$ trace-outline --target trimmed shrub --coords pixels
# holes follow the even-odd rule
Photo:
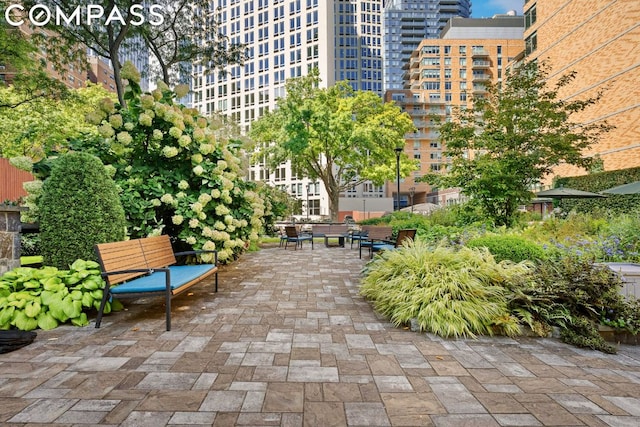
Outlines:
[[[509,235],[486,235],[486,236],[475,238],[468,241],[466,245],[473,248],[486,247],[498,262],[508,260],[518,263],[527,260],[535,261],[545,258],[545,254],[543,249],[535,243],[526,239],[517,236]]]
[[[100,243],[123,240],[125,235],[125,220],[123,208],[119,198],[116,185],[110,177],[101,161],[92,155],[84,153],[68,153],[55,160],[50,176],[44,181],[41,195],[38,200],[40,226],[41,248],[44,265],[67,269],[76,259],[95,260],[94,245]]]

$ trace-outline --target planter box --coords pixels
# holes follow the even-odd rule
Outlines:
[[[640,264],[616,262],[601,263],[608,267],[619,275],[623,283],[623,287],[620,293],[628,299],[640,299]]]
[[[640,342],[640,335],[634,335],[603,325],[598,325],[598,331],[602,338],[609,342],[621,344],[634,345],[638,345]]]

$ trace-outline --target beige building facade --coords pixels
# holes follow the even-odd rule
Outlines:
[[[393,101],[412,117],[417,132],[407,135],[404,151],[408,157],[419,161],[420,167],[411,176],[400,180],[400,207],[427,202],[444,205],[459,201],[459,192],[452,189],[441,191],[416,180],[429,173],[444,170],[448,161],[443,154],[444,148],[439,140],[438,120],[444,120],[452,115],[457,107],[470,106],[473,98],[483,96],[486,92],[486,83],[501,81],[509,62],[513,61],[524,50],[523,33],[523,16],[498,16],[493,18],[483,19],[453,18],[444,30],[440,39],[425,39],[413,53],[406,69],[404,89],[387,91],[384,100]],[[397,199],[397,182],[389,182],[386,193]]]
[[[563,0],[526,0],[524,6],[526,51],[528,60],[546,61],[551,67],[550,83],[573,70],[577,73],[577,78],[558,95],[570,101],[594,96],[602,90],[602,100],[575,118],[578,122],[591,123],[604,121],[616,127],[604,136],[586,154],[602,158],[605,170],[613,170],[640,166],[640,2],[636,0]],[[587,172],[574,167],[560,166],[555,172],[557,176],[576,176]]]

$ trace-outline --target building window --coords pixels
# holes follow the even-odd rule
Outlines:
[[[525,39],[525,54],[528,55],[530,54],[537,49],[537,33],[535,32]]]
[[[536,21],[537,20],[537,16],[536,5],[534,4],[531,8],[526,11],[524,15],[525,23],[525,29],[527,29],[533,25]]]

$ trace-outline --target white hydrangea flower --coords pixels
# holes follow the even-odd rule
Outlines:
[[[129,145],[133,140],[133,139],[129,133],[125,131],[118,133],[117,138],[117,140],[121,143],[125,145]]]
[[[157,198],[155,198],[150,201],[152,206],[157,207],[161,206],[162,202]]]
[[[187,197],[186,193],[185,193],[181,191],[181,192],[176,193],[176,198],[178,199],[182,199],[186,197]]]
[[[213,237],[214,230],[207,226],[206,225],[203,229],[201,234],[205,237],[209,238]]]
[[[185,241],[187,244],[192,245],[196,244],[197,241],[195,237],[193,236],[189,236]]]
[[[193,170],[194,174],[198,176],[202,175],[204,172],[204,168],[202,166],[198,165],[193,168]]]
[[[214,228],[217,230],[225,230],[226,226],[222,221],[216,221],[214,224]]]
[[[153,95],[143,94],[145,95],[140,96],[140,100],[142,108],[148,109],[153,107],[155,103],[155,99]]]
[[[143,113],[141,114],[140,115],[138,121],[143,126],[151,126],[152,124],[152,117],[147,114]]]
[[[178,138],[178,144],[183,147],[186,147],[190,145],[191,143],[191,137],[187,135],[183,135]]]
[[[115,114],[109,117],[109,123],[113,128],[117,129],[123,126],[123,117],[119,114]]]
[[[154,129],[153,131],[152,138],[155,140],[162,140],[164,136],[162,131],[158,129]]]
[[[203,206],[210,202],[212,199],[211,195],[210,195],[206,193],[203,193],[199,195],[198,200]]]
[[[191,159],[193,163],[200,164],[204,160],[202,155],[198,153],[192,155]]]
[[[172,220],[173,224],[178,225],[182,224],[184,220],[184,217],[181,215],[174,215],[173,217],[172,215]]]
[[[97,128],[100,135],[106,138],[109,138],[115,135],[115,132],[113,128],[110,124],[106,123],[105,123]]]
[[[172,195],[170,194],[164,194],[161,198],[160,200],[164,203],[166,204],[170,204],[174,203],[174,199]]]
[[[195,202],[191,204],[191,209],[195,212],[197,213],[202,212],[203,206],[200,202]]]
[[[204,212],[199,212],[198,215],[198,219],[202,221],[206,220],[207,216],[205,212],[203,211]]]
[[[185,180],[181,180],[178,184],[178,188],[182,190],[185,190],[189,188],[189,183]]]
[[[134,130],[135,126],[134,124],[130,122],[127,122],[124,124],[124,128],[128,131]]]
[[[224,220],[225,224],[229,225],[233,224],[233,219],[234,219],[231,215],[227,214],[226,216],[225,214]]]
[[[162,153],[165,157],[170,158],[177,156],[179,152],[177,148],[175,147],[170,146],[166,146],[162,148]]]
[[[182,130],[177,127],[174,126],[169,129],[169,135],[177,139],[181,137],[182,135]]]
[[[199,224],[199,220],[196,218],[191,218],[189,222],[189,227],[192,228],[196,228]]]
[[[216,248],[216,246],[214,242],[210,240],[208,240],[202,247],[203,250],[215,250]]]
[[[220,216],[223,216],[229,214],[230,212],[229,208],[222,204],[218,204],[215,209],[216,214]]]
[[[221,197],[221,193],[219,189],[214,189],[211,191],[211,195],[213,199],[217,199]]]
[[[201,144],[199,148],[199,150],[203,155],[207,155],[213,152],[215,148],[212,144]]]

